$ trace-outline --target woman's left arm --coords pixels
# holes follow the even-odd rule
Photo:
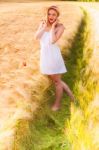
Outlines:
[[[51,43],[53,44],[60,38],[64,31],[65,27],[62,25],[59,27],[57,28],[59,28],[55,34],[55,26],[53,25],[51,29]]]

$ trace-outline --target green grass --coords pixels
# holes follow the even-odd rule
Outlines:
[[[89,62],[89,58],[91,57],[92,50],[89,45],[89,38],[90,36],[88,18],[87,14],[84,10],[84,16],[78,30],[71,48],[70,47],[70,52],[71,52],[69,56],[65,56],[64,54],[64,57],[68,71],[69,72],[63,75],[63,79],[69,86],[74,93],[76,97],[79,101],[79,107],[75,108],[78,110],[75,113],[76,117],[74,116],[73,115],[71,109],[71,105],[69,97],[65,94],[63,95],[62,104],[62,108],[60,111],[56,112],[51,112],[50,107],[54,100],[55,96],[53,93],[55,92],[53,86],[51,86],[47,92],[46,97],[47,98],[41,105],[32,121],[20,120],[18,122],[16,128],[17,128],[15,136],[15,142],[13,146],[13,150],[71,150],[72,148],[73,141],[77,141],[75,139],[75,130],[72,123],[75,123],[75,127],[77,126],[81,130],[85,129],[84,123],[86,118],[84,118],[84,116],[81,117],[83,111],[87,108],[89,103],[92,99],[94,95],[96,84],[96,80],[93,80],[93,78],[91,70],[87,67]],[[80,116],[80,123],[77,119],[77,114],[79,119]],[[87,141],[87,145],[88,145],[90,141],[91,140]],[[79,127],[81,122],[82,128]],[[69,127],[65,128],[65,124]],[[64,133],[65,129],[66,130],[66,135]],[[79,135],[80,140],[79,141],[81,140],[80,136]],[[89,134],[88,137],[89,139]]]
[[[38,111],[39,114],[34,117],[36,118],[32,121],[28,122],[29,121],[20,120],[18,123],[18,129],[15,138],[16,138],[15,141],[14,149],[19,150],[45,150],[43,149],[49,150],[54,149],[52,148],[59,150],[63,140],[63,131],[64,124],[66,120],[66,118],[69,118],[70,114],[69,106],[68,102],[69,100],[66,101],[64,95],[64,101],[62,104],[62,110],[58,112],[53,112],[51,111],[49,106],[47,105],[51,105],[49,103],[51,102],[50,99],[53,101],[54,100],[54,96],[50,96],[46,104],[42,104],[39,110]],[[27,132],[24,135],[20,133],[23,133],[23,130]],[[50,89],[49,94],[52,90],[54,89]]]

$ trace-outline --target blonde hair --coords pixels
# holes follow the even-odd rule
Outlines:
[[[57,16],[61,15],[60,14],[60,11],[58,7],[59,6],[53,5],[51,7],[50,5],[47,9],[47,15],[50,9],[52,9],[56,11],[57,12]]]

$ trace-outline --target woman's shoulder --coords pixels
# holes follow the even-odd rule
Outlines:
[[[57,29],[61,29],[59,28],[65,29],[65,27],[62,23],[58,23],[57,25]]]

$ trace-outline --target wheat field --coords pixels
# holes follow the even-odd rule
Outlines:
[[[39,107],[40,103],[44,100],[43,94],[51,84],[51,82],[48,77],[41,74],[39,70],[39,59],[40,49],[39,42],[34,40],[34,35],[40,20],[44,17],[46,7],[52,4],[51,2],[41,2],[37,3],[1,3],[0,6],[0,150],[11,150],[13,145],[14,139],[14,135],[16,131],[16,125],[18,120],[21,119],[29,120],[33,119],[35,113]],[[83,15],[79,7],[74,5],[74,4],[62,2],[52,2],[59,6],[61,11],[61,15],[60,19],[66,27],[66,29],[61,39],[58,44],[61,48],[65,46],[65,51],[62,51],[62,54],[66,53],[68,55],[70,46],[78,26],[80,22]]]
[[[87,77],[83,74],[85,77],[84,84],[85,82],[85,87],[89,88],[86,90],[82,85],[82,81],[75,83],[75,89],[79,88],[77,95],[80,100],[80,104],[82,107],[85,106],[84,100],[90,99],[91,95],[93,95],[93,101],[89,102],[88,107],[84,108],[84,117],[82,114],[82,108],[81,110],[77,108],[71,111],[71,117],[69,121],[69,129],[66,125],[66,133],[68,129],[69,135],[68,139],[75,142],[72,143],[74,150],[78,150],[79,148],[82,150],[87,150],[86,147],[89,146],[89,150],[91,150],[90,148],[97,150],[98,144],[98,115],[99,101],[98,103],[99,95],[99,87],[98,85],[95,94],[89,92],[94,88],[92,82],[95,81],[99,86],[99,61],[98,59],[99,55],[98,51],[99,47],[99,32],[98,25],[99,9],[98,4],[88,3],[61,2],[56,1],[50,2],[40,2],[31,3],[31,1],[28,3],[20,3],[16,2],[11,3],[0,3],[0,150],[12,150],[14,144],[16,131],[18,126],[18,121],[23,120],[30,121],[34,119],[38,112],[38,110],[42,103],[46,102],[47,97],[45,93],[46,93],[49,88],[52,84],[51,80],[46,76],[41,74],[39,68],[39,62],[40,48],[39,41],[35,40],[34,36],[40,20],[45,16],[45,11],[48,6],[54,4],[58,5],[60,9],[61,13],[60,20],[64,24],[66,28],[61,38],[58,42],[61,49],[62,54],[68,58],[70,51],[73,40],[74,42],[75,35],[78,31],[78,28],[81,23],[83,16],[82,7],[87,11],[90,17],[88,27],[89,28],[85,27],[84,37],[86,40],[85,41],[83,57],[88,62],[85,73]],[[71,124],[75,124],[76,131],[78,134],[78,142],[73,134],[75,130]],[[88,59],[90,51],[85,50],[89,48],[93,49],[90,59]],[[89,29],[92,32],[89,34]],[[88,135],[84,138],[86,133]],[[74,53],[75,49],[71,52]],[[87,39],[88,34],[90,35]],[[75,42],[80,43],[76,40]],[[81,59],[78,63],[80,64]],[[87,119],[87,124],[85,123]]]

